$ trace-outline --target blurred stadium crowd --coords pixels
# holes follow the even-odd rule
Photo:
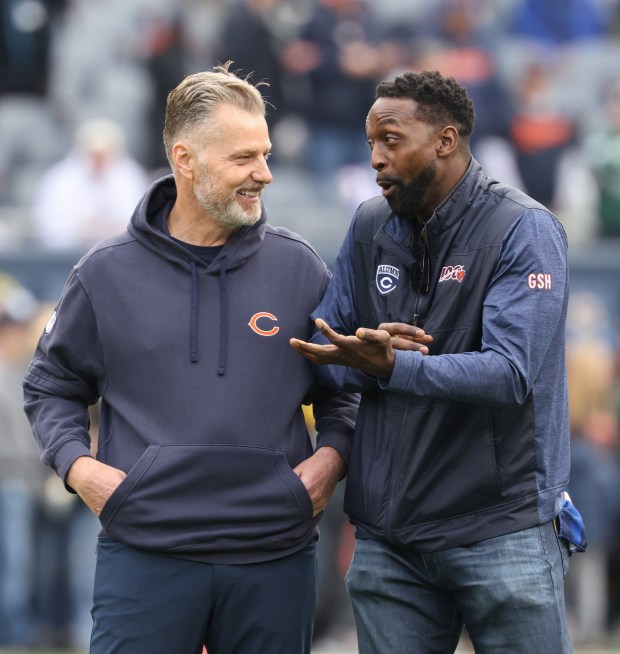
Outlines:
[[[259,83],[270,105],[274,182],[265,194],[271,221],[299,231],[331,264],[357,203],[377,192],[365,142],[364,121],[378,81],[408,69],[437,69],[465,84],[477,108],[477,125],[471,148],[489,175],[523,189],[557,213],[569,236],[573,284],[567,346],[571,414],[573,471],[570,492],[585,518],[590,544],[588,554],[571,558],[568,605],[574,641],[581,646],[620,642],[620,467],[618,418],[620,407],[620,83],[620,0],[138,0],[2,0],[0,11],[0,645],[57,645],[86,651],[97,520],[39,463],[32,437],[21,410],[20,376],[71,266],[96,240],[123,229],[138,198],[153,179],[169,172],[161,140],[166,95],[185,75],[228,60]],[[352,620],[341,579],[351,553],[351,532],[336,498],[325,517],[322,541],[322,588],[316,640],[353,643]],[[93,411],[93,437],[96,445],[96,415]]]

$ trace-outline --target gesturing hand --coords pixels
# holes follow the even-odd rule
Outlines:
[[[423,354],[428,354],[429,350],[428,346],[433,340],[432,336],[427,334],[420,328],[404,323],[383,323],[379,325],[378,330],[384,330],[388,332],[392,338],[391,342],[393,349],[407,351],[419,351]]]
[[[418,328],[398,323],[383,324],[376,330],[365,328],[359,328],[354,335],[344,336],[334,331],[321,319],[317,319],[314,324],[331,343],[323,345],[310,343],[297,339],[291,339],[290,343],[300,354],[319,365],[335,364],[348,366],[385,379],[390,376],[394,365],[394,349],[419,350],[426,354],[428,350],[425,344],[433,340]]]

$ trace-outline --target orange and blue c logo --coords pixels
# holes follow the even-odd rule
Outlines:
[[[248,324],[254,332],[262,336],[272,336],[278,333],[280,328],[277,326],[273,326],[269,329],[264,329],[258,326],[258,321],[263,319],[277,322],[278,320],[276,316],[268,312],[258,312],[252,316]]]

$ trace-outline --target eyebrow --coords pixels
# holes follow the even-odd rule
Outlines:
[[[246,148],[238,150],[234,150],[231,155],[235,157],[240,156],[252,156],[258,153],[264,154],[267,153],[271,153],[272,149],[272,145],[270,147],[264,150],[260,148]]]
[[[394,117],[389,116],[382,118],[377,121],[377,125],[386,125],[399,124],[399,120]]]

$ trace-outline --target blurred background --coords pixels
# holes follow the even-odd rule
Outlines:
[[[309,240],[331,266],[358,202],[377,193],[365,140],[364,121],[378,81],[406,70],[437,69],[465,84],[475,103],[478,121],[471,148],[489,175],[525,190],[554,211],[568,232],[572,291],[567,333],[573,468],[569,491],[585,517],[590,544],[587,555],[572,556],[567,599],[573,640],[578,647],[620,647],[620,464],[618,443],[620,288],[620,0],[160,0],[0,0],[0,646],[87,652],[97,520],[39,463],[34,441],[21,410],[21,376],[72,266],[98,239],[123,230],[137,201],[153,179],[169,172],[161,140],[166,94],[186,75],[232,59],[233,69],[252,74],[268,100],[274,182],[264,193],[272,223],[288,226]],[[316,634],[317,651],[355,649],[352,617],[342,579],[352,553],[352,531],[341,511],[341,487],[322,524],[320,547],[321,588]],[[92,410],[93,442],[96,448],[97,412]]]

